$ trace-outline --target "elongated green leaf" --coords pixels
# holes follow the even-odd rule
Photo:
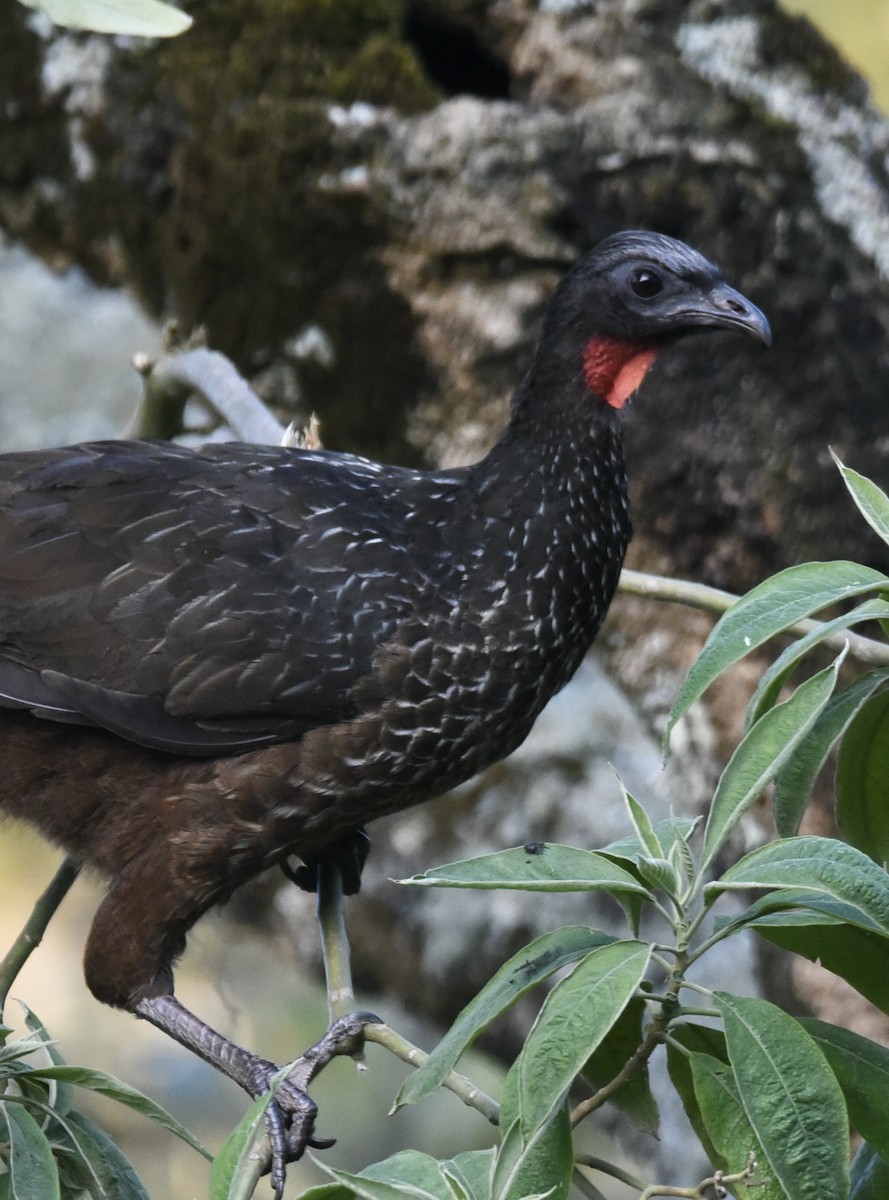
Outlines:
[[[745,1181],[733,1184],[732,1190],[738,1200],[786,1200],[785,1193],[769,1174],[759,1142],[743,1106],[731,1067],[708,1055],[694,1053],[691,1057],[690,1064],[694,1088],[703,1122],[706,1126],[717,1164],[728,1174],[734,1175],[746,1170],[752,1152],[759,1168],[752,1181],[756,1187]]]
[[[524,947],[496,972],[494,976],[463,1010],[423,1065],[403,1084],[393,1107],[393,1112],[404,1105],[416,1103],[437,1089],[468,1046],[488,1024],[501,1014],[521,996],[559,969],[577,961],[591,950],[617,940],[603,932],[583,927],[572,926],[559,929],[541,936]]]
[[[851,1123],[882,1157],[889,1160],[889,1049],[849,1030],[815,1019],[802,1019],[801,1024],[823,1052],[843,1091]]]
[[[548,1121],[524,1138],[518,1108],[519,1065],[517,1060],[506,1076],[500,1106],[500,1128],[507,1131],[499,1146],[491,1183],[491,1200],[523,1200],[524,1196],[552,1192],[551,1200],[566,1200],[569,1193],[575,1160],[569,1110],[566,1100],[554,1111]]]
[[[212,1163],[210,1178],[210,1200],[249,1200],[253,1193],[256,1181],[251,1170],[250,1160],[260,1139],[265,1136],[265,1114],[274,1094],[270,1092],[255,1099],[241,1120],[228,1137]]]
[[[467,1200],[490,1200],[491,1180],[497,1150],[489,1149],[463,1152],[441,1164],[442,1170],[452,1185],[459,1188]]]
[[[23,1106],[9,1102],[0,1104],[0,1141],[5,1141],[8,1147],[6,1164],[9,1177],[9,1193],[12,1200],[58,1200],[60,1193],[59,1177],[49,1142],[39,1124]]]
[[[527,1135],[523,1135],[518,1107],[519,1066],[518,1059],[508,1074],[504,1086],[501,1107],[501,1128],[506,1130],[499,1147],[491,1184],[491,1200],[523,1200],[526,1195],[550,1194],[549,1200],[567,1200],[574,1168],[574,1147],[567,1099],[553,1111],[548,1121]]]
[[[324,1183],[303,1191],[300,1196],[300,1200],[353,1200],[355,1193],[351,1188],[343,1184],[335,1183]]]
[[[181,33],[192,25],[192,19],[180,10],[159,0],[21,0],[29,7],[42,10],[57,25],[68,28],[89,30],[94,32],[151,37],[170,37]]]
[[[670,897],[676,897],[679,892],[679,881],[673,865],[667,859],[655,859],[640,857],[638,865],[638,870],[641,877],[652,889],[662,891]]]
[[[841,831],[850,842],[880,863],[889,861],[889,712],[889,692],[880,692],[866,700],[858,709],[845,732],[838,756],[836,776],[836,816]]]
[[[503,888],[536,891],[566,892],[571,891],[601,890],[649,895],[648,891],[634,877],[601,854],[551,843],[532,843],[526,846],[445,865],[401,881],[407,884],[428,886],[491,889]]]
[[[26,1005],[22,1004],[27,1028],[41,1044],[42,1052],[51,1064],[65,1066],[65,1061],[42,1022]],[[53,1081],[51,1085],[50,1105],[58,1115],[66,1115],[73,1106],[73,1089],[71,1085],[61,1081]]]
[[[719,1169],[724,1169],[720,1154],[713,1142],[701,1111],[701,1107],[694,1086],[692,1071],[692,1053],[684,1053],[675,1046],[676,1039],[672,1037],[667,1046],[667,1062],[670,1079],[682,1103],[685,1112],[694,1131],[704,1150],[707,1159]],[[704,1051],[694,1051],[700,1054]]]
[[[458,1200],[459,1195],[436,1159],[416,1151],[403,1151],[357,1174],[325,1166],[327,1173],[363,1200],[404,1200],[408,1196],[414,1200]]]
[[[517,1061],[519,1114],[523,1139],[530,1140],[535,1130],[546,1124],[562,1101],[574,1079],[622,1012],[644,976],[652,948],[641,942],[625,940],[592,951],[547,996]]]
[[[66,1117],[63,1127],[69,1138],[72,1152],[79,1159],[90,1182],[90,1193],[94,1200],[149,1200],[148,1194],[127,1157],[102,1129],[81,1113],[73,1112]]]
[[[705,827],[701,871],[707,868],[740,818],[759,797],[809,731],[831,697],[843,655],[839,655],[833,664],[799,686],[788,700],[767,712],[753,727],[737,747],[720,777]]]
[[[760,716],[778,701],[781,690],[790,674],[806,654],[830,635],[864,622],[889,619],[889,603],[880,599],[872,599],[829,621],[824,622],[804,637],[791,643],[761,676],[754,693],[747,707],[745,721],[745,731],[751,727]]]
[[[848,1119],[842,1093],[825,1056],[798,1021],[764,1000],[716,992],[714,998],[723,1015],[727,1047],[741,1102],[773,1175],[790,1200],[823,1200],[827,1197],[846,1197],[849,1187]]]
[[[580,1074],[595,1090],[608,1083],[618,1075],[642,1041],[646,1006],[641,997],[633,996],[601,1043],[584,1065]],[[611,1096],[609,1101],[640,1130],[651,1135],[657,1135],[659,1123],[658,1107],[650,1086],[647,1062]]]
[[[310,1156],[317,1167],[340,1181],[315,1187],[301,1193],[302,1200],[352,1200],[355,1196],[368,1197],[372,1200],[402,1200],[406,1197],[446,1200],[490,1200],[490,1179],[495,1151],[489,1150],[468,1152],[442,1163],[421,1152],[411,1150],[397,1153],[382,1161],[370,1165],[357,1174],[337,1170],[323,1160]]]
[[[823,608],[862,595],[889,591],[889,576],[855,563],[841,560],[833,562],[815,562],[789,568],[772,577],[749,592],[727,611],[714,628],[678,694],[667,725],[665,742],[675,724],[723,671],[772,637]]]
[[[688,843],[701,821],[701,817],[691,818],[679,816],[666,819],[655,823],[653,827],[654,833],[665,854],[669,856],[678,842]],[[612,859],[628,861],[635,864],[646,849],[635,835],[613,841],[597,852]]]
[[[884,1013],[889,1013],[889,941],[883,935],[872,933],[841,921],[831,922],[827,911],[780,913],[752,922],[751,927],[762,937],[785,950],[793,952],[821,965],[846,981]]]
[[[884,541],[889,543],[889,498],[873,481],[844,465],[831,449],[832,456],[854,501],[867,522]]]
[[[53,1065],[26,1070],[23,1075],[34,1079],[59,1080],[103,1095],[136,1111],[161,1125],[194,1149],[210,1162],[212,1156],[190,1132],[159,1105],[135,1089],[106,1073],[78,1066]]]
[[[627,811],[637,838],[646,855],[654,859],[663,859],[667,853],[661,844],[656,831],[644,807],[629,793],[619,775],[615,773],[618,784],[621,790]]]
[[[848,1200],[885,1200],[889,1193],[889,1163],[876,1154],[876,1152],[864,1141],[859,1148],[852,1163],[851,1178],[852,1184]]]
[[[751,888],[787,888],[799,892],[803,903],[812,904],[820,894],[845,906],[843,913],[844,920],[889,937],[889,875],[859,850],[835,839],[808,836],[777,840],[767,844],[748,854],[705,890],[708,897],[726,890],[741,890]],[[802,894],[806,891],[812,893],[808,898]]]
[[[841,737],[864,703],[879,689],[889,684],[889,671],[880,669],[865,674],[838,695],[832,697],[808,733],[776,776],[773,803],[774,818],[778,833],[783,837],[793,836],[797,831],[817,777],[824,765],[835,742]]]

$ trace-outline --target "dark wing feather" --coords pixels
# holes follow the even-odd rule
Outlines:
[[[448,562],[440,544],[421,551],[413,531],[423,524],[423,507],[458,487],[460,472],[424,473],[380,466],[349,456],[233,444],[206,447],[198,452],[165,443],[120,442],[0,457],[0,703],[27,708],[53,719],[91,721],[155,748],[194,754],[226,753],[300,735],[311,727],[349,718],[356,711],[353,689],[371,670],[373,656],[429,591],[448,587]]]

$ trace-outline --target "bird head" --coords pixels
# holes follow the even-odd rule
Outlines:
[[[702,330],[738,330],[770,345],[771,331],[765,315],[742,294],[727,284],[715,265],[682,242],[660,234],[632,230],[610,236],[585,255],[563,279],[550,303],[542,345],[550,345],[573,376],[579,370],[586,389],[615,409],[621,409],[639,385],[661,349],[688,334]]]

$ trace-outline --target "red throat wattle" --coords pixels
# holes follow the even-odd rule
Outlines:
[[[623,408],[627,400],[639,387],[657,355],[657,348],[645,343],[596,335],[587,344],[583,353],[583,373],[586,387],[615,409]]]

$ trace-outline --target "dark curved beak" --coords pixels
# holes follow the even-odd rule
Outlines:
[[[742,294],[727,284],[721,282],[714,285],[708,292],[693,303],[679,305],[675,314],[688,320],[689,324],[708,327],[732,329],[747,333],[769,346],[773,343],[770,325],[764,314]]]

